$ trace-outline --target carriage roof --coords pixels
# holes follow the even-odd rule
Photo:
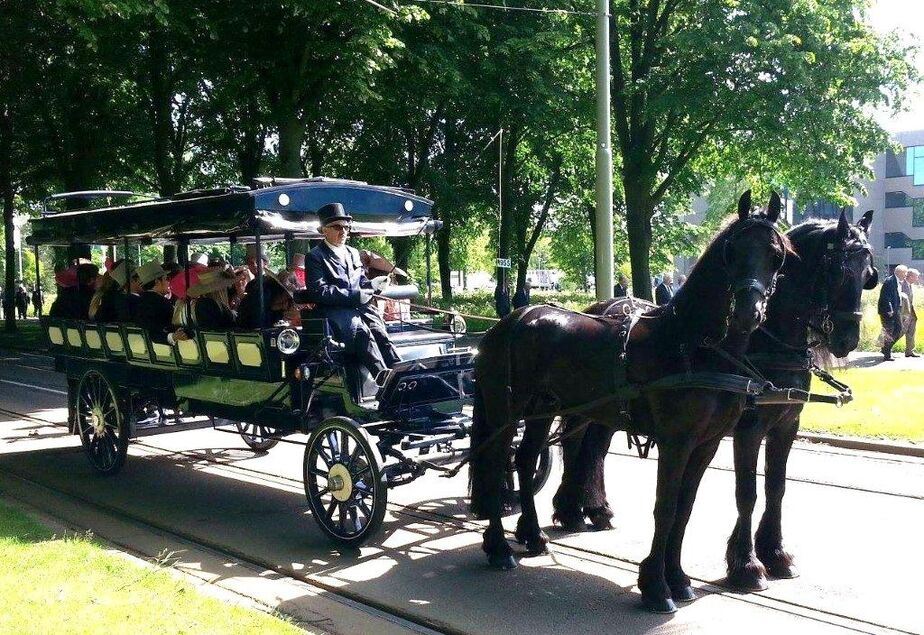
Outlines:
[[[441,223],[430,219],[433,202],[400,188],[372,185],[362,182],[323,178],[305,179],[256,179],[252,188],[237,187],[181,194],[171,197],[97,209],[50,214],[31,220],[32,234],[26,240],[31,245],[68,245],[74,243],[114,245],[124,241],[209,243],[234,237],[243,242],[250,242],[258,230],[262,240],[280,240],[286,238],[320,239],[316,210],[327,203],[339,202],[354,218],[354,234],[362,236],[413,236],[432,233]]]

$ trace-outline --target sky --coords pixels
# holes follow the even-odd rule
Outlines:
[[[870,24],[878,31],[885,33],[897,31],[911,42],[916,42],[924,48],[924,0],[873,0],[868,15]],[[894,117],[889,113],[882,113],[877,116],[882,126],[892,133],[908,130],[918,130],[924,128],[924,87],[918,86],[909,91],[906,97],[908,111]],[[917,56],[917,68],[924,75],[924,49]]]

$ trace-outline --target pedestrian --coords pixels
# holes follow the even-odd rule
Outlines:
[[[909,268],[902,284],[902,288],[903,292],[907,298],[907,304],[908,310],[903,322],[905,337],[905,357],[918,357],[919,355],[914,352],[917,316],[914,304],[914,285],[917,284],[920,278],[920,273],[917,269]]]
[[[894,344],[902,336],[901,309],[901,284],[904,280],[907,272],[907,266],[898,264],[891,275],[886,278],[881,288],[877,307],[882,325],[882,330],[879,340],[884,361],[892,361],[891,350]]]
[[[42,299],[42,295],[40,291],[38,286],[34,286],[31,296],[34,312],[34,317],[39,317],[41,313]]]
[[[20,283],[16,291],[16,306],[19,318],[20,319],[26,319],[27,315],[29,299],[28,293],[24,285]]]
[[[655,288],[655,301],[657,305],[664,305],[669,303],[674,295],[673,278],[672,272],[664,272],[661,283]]]
[[[627,297],[629,294],[629,282],[626,275],[623,273],[619,273],[617,282],[614,286],[614,292],[613,294],[615,298],[623,297]]]

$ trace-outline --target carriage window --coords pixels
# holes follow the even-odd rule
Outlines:
[[[906,174],[913,177],[913,185],[924,185],[924,146],[911,146],[906,149]]]

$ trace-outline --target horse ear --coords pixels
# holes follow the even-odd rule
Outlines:
[[[868,236],[874,213],[874,210],[869,210],[865,212],[860,220],[856,225],[862,232]]]
[[[749,189],[742,194],[738,203],[738,215],[740,220],[743,220],[749,217],[751,209],[751,190]]]
[[[776,192],[772,192],[768,208],[767,217],[771,222],[775,223],[778,219],[780,215],[782,207],[782,203],[780,197]]]
[[[840,214],[836,232],[836,239],[839,241],[846,241],[849,236],[849,224],[846,217],[846,210],[842,208]]]

